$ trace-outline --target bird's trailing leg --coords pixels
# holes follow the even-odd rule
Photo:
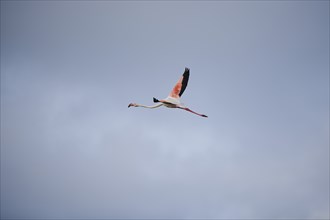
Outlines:
[[[203,114],[200,114],[191,110],[191,109],[184,107],[177,107],[179,108],[190,112],[194,114],[198,115],[202,117],[209,117]]]

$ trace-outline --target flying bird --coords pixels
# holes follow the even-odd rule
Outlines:
[[[180,98],[185,90],[187,86],[189,78],[190,70],[189,68],[185,68],[185,70],[183,74],[172,90],[167,98],[159,100],[155,98],[153,98],[154,103],[158,103],[152,106],[148,106],[140,104],[135,103],[131,103],[127,106],[129,107],[133,106],[134,107],[141,107],[153,109],[153,108],[157,108],[161,106],[164,106],[170,108],[177,108],[182,109],[202,117],[209,117],[205,115],[197,113],[186,107],[181,103]]]

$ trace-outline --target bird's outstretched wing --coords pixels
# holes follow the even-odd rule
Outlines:
[[[185,68],[185,70],[183,74],[172,90],[169,96],[174,97],[172,98],[177,98],[181,97],[181,96],[185,90],[187,86],[189,78],[189,73],[190,69],[189,68]]]

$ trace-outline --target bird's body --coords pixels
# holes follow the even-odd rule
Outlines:
[[[164,106],[170,108],[177,108],[185,110],[195,114],[203,117],[207,117],[206,115],[197,113],[193,111],[186,107],[181,103],[180,98],[185,90],[187,86],[189,78],[190,70],[189,68],[185,68],[185,71],[170,93],[168,97],[164,99],[159,100],[153,97],[153,101],[158,104],[156,104],[152,106],[148,106],[134,103],[129,103],[128,107],[134,106],[134,107],[155,108],[162,106]]]
[[[180,99],[171,97],[172,96],[168,96],[168,97],[162,100],[160,100],[158,101],[164,104],[164,106],[171,108],[176,108],[176,107],[181,105]]]

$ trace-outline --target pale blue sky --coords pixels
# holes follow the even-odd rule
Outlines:
[[[164,1],[160,2],[138,1],[62,1],[56,2],[28,1],[1,1],[1,218],[185,218],[268,219],[272,218],[329,219],[329,1]],[[186,67],[191,69],[190,82],[181,100],[191,109],[209,115],[207,119],[176,109],[161,108],[157,109],[126,108],[130,102],[152,105],[152,97],[165,98]]]

